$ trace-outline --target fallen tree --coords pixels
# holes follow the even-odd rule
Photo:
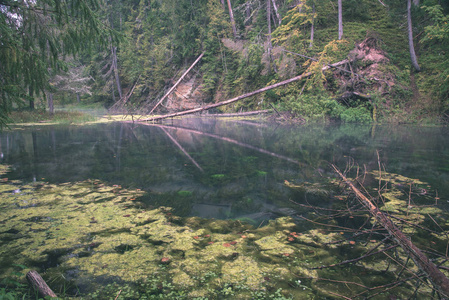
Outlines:
[[[263,114],[269,113],[272,111],[269,109],[265,109],[267,110],[250,111],[246,112],[234,113],[216,114],[209,114],[208,117],[234,117],[245,116]]]
[[[152,113],[163,101],[166,98],[172,93],[177,86],[184,78],[190,71],[201,59],[204,55],[205,53],[204,51],[184,73],[173,86],[159,101],[151,110],[149,114],[153,114]]]
[[[231,99],[213,104],[205,106],[180,112],[173,113],[160,116],[156,116],[139,120],[141,122],[147,122],[161,120],[167,118],[180,116],[199,112],[226,105],[235,102],[264,92],[275,88],[289,84],[293,82],[301,80],[310,76],[314,73],[312,72],[307,72],[295,77],[289,79],[263,88],[249,93],[247,93]],[[323,67],[320,71],[325,71],[325,70],[343,65],[349,62],[346,58],[345,60]]]
[[[416,265],[427,277],[432,283],[436,291],[437,291],[445,298],[449,298],[449,279],[438,268],[434,263],[430,261],[427,257],[419,248],[415,246],[407,236],[393,223],[391,219],[370,201],[350,180],[344,176],[336,166],[332,165],[333,168],[337,174],[341,177],[343,181],[354,193],[361,204],[368,209],[370,213],[382,227],[386,229],[396,242],[407,254],[414,261]]]

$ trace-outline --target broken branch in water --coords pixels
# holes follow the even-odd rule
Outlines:
[[[449,297],[449,279],[439,270],[437,266],[428,259],[421,250],[414,245],[399,229],[386,214],[379,210],[349,179],[345,177],[335,165],[332,166],[335,172],[340,176],[343,181],[355,194],[358,200],[369,210],[371,215],[377,220],[382,227],[384,227],[393,238],[412,259],[420,270],[426,274],[436,290],[445,297]]]

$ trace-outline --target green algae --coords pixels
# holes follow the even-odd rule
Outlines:
[[[301,229],[291,217],[284,217],[269,221],[265,227],[256,228],[236,220],[207,220],[196,217],[182,218],[173,215],[171,208],[147,209],[140,200],[145,195],[141,191],[124,189],[119,186],[108,186],[97,179],[56,185],[40,182],[31,185],[5,181],[0,182],[0,189],[19,192],[4,192],[0,201],[0,265],[5,266],[0,272],[1,277],[7,276],[13,269],[12,261],[45,272],[52,283],[62,276],[76,285],[90,283],[83,291],[102,290],[105,282],[121,282],[135,286],[130,294],[135,298],[151,295],[160,299],[190,298],[231,299],[264,299],[276,295],[277,299],[305,299],[332,295],[332,291],[341,289],[338,284],[314,282],[316,278],[332,276],[337,279],[345,275],[347,280],[359,281],[353,274],[347,273],[317,271],[314,267],[336,263],[338,254],[340,234],[316,229]],[[361,270],[378,272],[385,268],[385,259],[373,259],[358,265]],[[342,289],[341,293],[351,295],[351,290]],[[138,288],[139,284],[145,287],[141,292]],[[392,195],[388,201],[395,201]]]

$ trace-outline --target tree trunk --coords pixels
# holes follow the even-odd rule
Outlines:
[[[277,6],[275,0],[272,0],[273,7],[277,18],[278,20],[278,25],[281,25],[281,22],[282,20],[278,11]]]
[[[80,100],[80,93],[76,93],[77,101],[77,102],[79,105],[81,101]]]
[[[39,273],[33,270],[27,273],[26,277],[31,286],[43,297],[49,296],[53,298],[56,298],[57,296],[48,286],[46,283],[39,274]]]
[[[343,36],[343,30],[342,13],[342,0],[338,0],[338,39],[341,40]]]
[[[231,4],[231,0],[227,0],[227,1],[229,12],[231,23],[232,26],[234,39],[237,39],[237,35],[236,26],[233,14],[233,12]]]
[[[411,0],[407,0],[407,14],[408,32],[409,48],[412,66],[413,66],[419,73],[420,69],[415,51],[414,47],[413,38],[413,30],[411,14]]]
[[[32,87],[30,85],[29,87],[29,94],[30,98],[29,103],[29,108],[32,110],[36,109],[35,108],[34,96],[34,92]]]
[[[162,102],[167,96],[171,94],[176,87],[190,71],[201,59],[204,56],[205,52],[203,52],[188,69],[178,80],[173,86],[161,99],[151,110],[149,114],[153,114],[152,113]]]
[[[249,24],[251,20],[251,5],[248,3],[246,3],[245,6],[245,15],[246,13],[245,25],[244,23],[245,26]]]
[[[53,95],[52,93],[48,93],[47,95],[47,99],[49,111],[50,115],[53,115],[54,113],[54,106]]]
[[[267,51],[268,49],[269,67],[269,71],[267,72],[271,73],[271,52],[272,48],[271,37],[271,5],[270,0],[267,0],[267,19],[268,33],[267,35],[268,47]]]
[[[271,73],[271,68],[273,67],[274,72],[278,73],[277,72],[277,69],[272,56],[272,48],[273,48],[271,40],[272,39],[271,20],[272,13],[271,10],[271,1],[269,0],[267,0],[267,13],[268,33],[267,37],[268,45],[268,51],[269,65],[268,72]]]
[[[207,115],[207,117],[216,117],[214,118],[221,117],[228,117],[245,116],[254,115],[270,113],[271,111],[271,109],[266,109],[264,110],[252,111],[236,113],[229,113],[211,114]]]
[[[386,214],[382,212],[363,194],[355,187],[353,183],[346,178],[333,164],[332,166],[336,172],[342,179],[353,191],[360,202],[369,210],[371,214],[388,232],[394,239],[413,260],[420,270],[425,273],[433,284],[437,291],[441,293],[445,298],[449,296],[449,279],[439,270],[437,266],[428,259],[421,250],[414,245],[397,227]]]
[[[315,9],[315,5],[313,2],[312,7],[312,19],[311,30],[310,41],[309,48],[312,48],[313,47],[314,35],[314,21]]]
[[[113,66],[115,79],[118,93],[119,94],[119,98],[121,99],[123,95],[122,96],[122,92],[120,80],[118,69],[117,55],[116,53],[117,47],[113,47],[115,46],[111,47],[112,62]]]
[[[202,107],[184,111],[175,113],[168,114],[161,116],[152,117],[140,120],[138,120],[142,122],[149,121],[154,121],[161,120],[167,118],[180,116],[190,114],[207,110],[229,104],[258,94],[287,84],[306,78],[312,75],[312,72],[308,72],[300,75],[278,83],[274,84],[252,92],[245,94],[239,96],[225,101],[209,105]],[[334,64],[323,67],[321,71],[327,70],[327,69],[348,63],[348,60],[344,60]]]

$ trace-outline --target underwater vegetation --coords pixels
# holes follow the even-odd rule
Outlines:
[[[365,260],[338,268],[319,268],[326,265],[337,264],[350,256],[360,254],[376,245],[381,250],[390,245],[382,245],[375,235],[365,242],[349,236],[340,229],[332,230],[325,226],[313,226],[291,217],[283,217],[269,221],[267,225],[258,228],[240,220],[219,220],[176,216],[170,207],[148,207],[140,200],[145,198],[144,191],[125,189],[116,185],[110,186],[98,180],[89,180],[59,184],[40,182],[26,183],[8,180],[7,167],[0,164],[0,280],[10,278],[18,265],[24,266],[23,274],[28,268],[38,270],[56,293],[68,297],[108,299],[333,299],[340,295],[353,296],[374,285],[378,286],[392,281],[400,271],[399,267],[389,266],[382,253]],[[385,200],[394,203],[394,208],[415,222],[421,212],[408,204],[394,188],[402,178],[394,177],[398,180],[390,184]],[[409,297],[414,291],[405,283],[387,291],[381,296]],[[425,212],[443,219],[443,211],[428,207]],[[190,191],[178,191],[178,197],[190,197]],[[10,287],[3,280],[0,288],[7,294]],[[396,249],[396,259],[407,259],[400,250]],[[431,294],[431,289],[422,289],[420,295]],[[407,263],[408,268],[414,269],[412,261]],[[311,219],[315,214],[311,212],[305,216]],[[313,185],[314,190],[321,191]]]

